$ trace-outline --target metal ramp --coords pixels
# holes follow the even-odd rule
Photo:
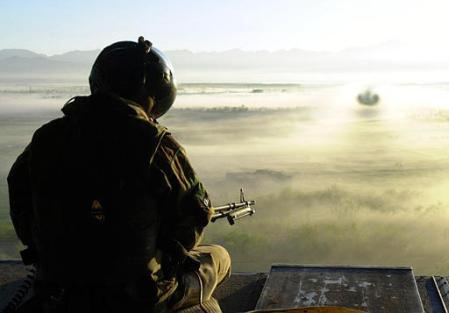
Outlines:
[[[421,300],[413,272],[410,267],[365,267],[343,266],[324,266],[282,265],[273,265],[256,306],[256,310],[267,309],[292,308],[327,306],[338,306],[360,310],[372,313],[390,312],[399,313],[425,313]]]
[[[422,312],[422,306],[425,313],[447,313],[446,306],[449,306],[449,276],[414,276],[411,268],[401,268],[338,266],[332,266],[274,265],[270,273],[234,273],[214,294],[222,309],[223,313],[253,312],[256,306],[261,309],[256,312],[299,313],[310,313],[349,312],[330,308],[333,306],[344,306],[356,310],[368,312]],[[20,261],[0,261],[0,313],[5,307],[26,284],[28,271]],[[293,311],[287,311],[287,308],[303,306]],[[326,305],[325,309],[316,307],[318,305]],[[417,285],[419,296],[415,293]],[[303,307],[308,304],[308,308]]]

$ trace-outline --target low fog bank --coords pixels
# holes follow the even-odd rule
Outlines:
[[[347,189],[337,184],[308,192],[290,188],[274,193],[269,191],[259,194],[253,194],[257,200],[257,212],[255,216],[240,221],[236,227],[223,224],[208,228],[207,241],[221,243],[230,250],[237,271],[267,271],[271,263],[322,264],[397,265],[412,265],[418,274],[449,274],[449,254],[446,247],[449,234],[447,205],[438,202],[422,205],[423,199],[408,196],[420,190],[406,189],[363,192],[354,188]]]
[[[449,231],[449,156],[449,90],[448,86],[384,86],[377,89],[382,101],[377,107],[362,107],[354,101],[361,86],[344,85],[311,87],[299,86],[289,88],[265,87],[250,88],[239,86],[240,91],[229,87],[186,87],[178,98],[176,106],[160,120],[185,147],[195,169],[207,188],[215,205],[238,201],[240,187],[244,188],[248,199],[256,199],[256,214],[230,226],[223,220],[209,226],[204,240],[222,244],[231,251],[235,271],[267,270],[272,262],[328,264],[412,265],[418,274],[449,274],[449,252],[446,248]],[[17,257],[18,246],[7,217],[8,204],[5,177],[14,159],[30,139],[33,130],[49,119],[60,114],[61,99],[56,99],[54,105],[45,110],[0,114],[0,157],[0,221],[0,237],[4,242],[0,250],[0,257]],[[25,98],[13,97],[18,105],[34,97],[26,95]],[[36,97],[36,104],[43,99]]]
[[[236,226],[230,226],[223,220],[208,228],[206,241],[221,243],[230,250],[234,260],[234,269],[238,271],[268,270],[270,264],[275,262],[324,264],[411,265],[421,274],[449,274],[449,253],[445,247],[449,234],[449,196],[447,192],[449,185],[449,115],[447,90],[443,86],[431,91],[419,88],[383,89],[382,100],[378,107],[363,107],[354,102],[351,85],[339,88],[322,90],[319,98],[312,92],[308,101],[300,97],[289,106],[273,109],[262,107],[207,108],[175,111],[164,120],[179,140],[184,143],[194,165],[207,187],[214,203],[218,205],[238,200],[238,189],[243,186],[249,199],[256,199],[256,215],[242,220]]]

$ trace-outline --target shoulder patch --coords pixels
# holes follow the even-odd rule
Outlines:
[[[90,211],[92,218],[99,222],[104,222],[106,215],[105,217],[105,213],[104,209],[99,200],[93,200],[92,204],[91,205],[91,211]]]

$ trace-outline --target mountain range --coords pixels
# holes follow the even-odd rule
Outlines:
[[[246,80],[257,77],[268,77],[282,73],[323,73],[385,71],[397,70],[449,68],[449,62],[436,62],[432,60],[418,61],[401,57],[402,53],[407,52],[401,46],[393,42],[374,46],[349,49],[339,52],[319,52],[296,49],[289,50],[267,51],[245,51],[236,49],[220,52],[194,52],[187,50],[176,50],[166,51],[176,70],[178,80],[187,82],[196,81],[221,81]],[[66,53],[49,56],[24,49],[2,49],[0,53],[0,80],[7,81],[26,79],[52,78],[65,80],[78,79],[85,80],[88,75],[90,68],[100,50],[80,51],[71,51]]]

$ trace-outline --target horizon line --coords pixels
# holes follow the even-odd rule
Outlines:
[[[377,47],[394,43],[397,44],[405,44],[401,42],[396,40],[390,40],[388,41],[384,41],[373,44],[360,46],[350,46],[342,49],[336,50],[321,50],[301,48],[288,48],[272,50],[268,49],[256,49],[254,50],[242,48],[231,48],[223,50],[191,50],[187,48],[162,49],[163,52],[171,52],[180,51],[189,52],[193,54],[198,54],[207,53],[207,54],[232,52],[234,51],[238,52],[255,53],[267,53],[288,52],[299,51],[317,53],[323,53],[336,54],[341,53],[347,51],[361,49],[367,49],[371,47]],[[43,55],[50,57],[57,56],[73,52],[89,52],[100,51],[105,47],[99,48],[82,50],[78,49],[72,50],[68,50],[64,52],[49,54],[26,48],[0,48],[0,52],[7,50],[19,50],[32,52],[36,54]]]

